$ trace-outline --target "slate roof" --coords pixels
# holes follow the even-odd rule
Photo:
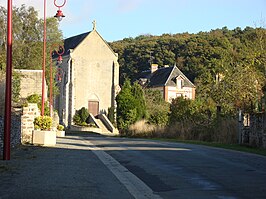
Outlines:
[[[144,78],[145,74],[148,81],[147,87],[152,87],[171,86],[176,86],[176,78],[180,76],[184,79],[184,86],[187,87],[195,87],[195,86],[179,69],[175,66],[171,66],[173,67],[161,67],[151,74],[150,72],[148,75],[146,70],[142,77],[143,78]]]
[[[75,49],[85,38],[86,37],[88,36],[90,32],[87,32],[85,33],[71,37],[64,40],[64,44],[65,52],[68,52],[68,50],[73,49]]]
[[[156,71],[152,73],[148,84],[148,87],[154,87],[165,86],[170,75],[173,69],[173,67],[167,67],[165,68],[163,67],[156,70]]]
[[[117,55],[110,46],[102,37],[99,33],[95,30],[93,30],[89,32],[88,32],[81,34],[71,37],[68,38],[64,40],[64,45],[65,53],[63,54],[69,54],[69,50],[71,49],[75,49],[92,31],[95,31],[96,31],[96,32],[103,41],[106,44],[113,54],[117,56]]]

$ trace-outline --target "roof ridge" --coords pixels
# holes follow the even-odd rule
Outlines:
[[[64,44],[65,52],[66,52],[70,49],[75,49],[88,35],[92,32],[90,31],[88,32],[87,32],[77,35],[70,37],[66,39],[64,39]]]
[[[186,80],[194,87],[196,86],[189,80],[189,79],[178,67],[174,66]]]
[[[171,76],[173,72],[175,67],[173,67],[165,83],[164,84],[165,87],[166,85],[169,80],[169,79]],[[170,68],[169,66],[168,68]]]
[[[63,40],[66,40],[76,37],[87,34],[88,34],[92,31],[87,31],[89,32],[86,32],[76,35],[69,37]]]

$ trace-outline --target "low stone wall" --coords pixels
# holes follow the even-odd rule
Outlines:
[[[21,115],[20,111],[16,111],[18,112],[13,112],[11,118],[11,126],[10,143],[11,147],[14,147],[21,143]],[[1,156],[3,151],[4,133],[4,117],[0,116],[0,148]]]
[[[39,116],[40,116],[40,112],[37,105],[38,104],[30,103],[29,102],[28,107],[23,107],[23,113],[21,119],[22,123],[21,121],[22,140],[22,143],[32,143],[32,133],[34,129],[34,123],[33,123],[35,118]]]
[[[101,135],[102,131],[100,128],[91,127],[81,126],[71,125],[71,126],[70,130],[73,131],[89,132],[100,133]]]
[[[245,114],[244,117],[241,129],[241,143],[247,145],[254,147],[266,148],[266,117],[265,113],[261,113],[257,114]]]

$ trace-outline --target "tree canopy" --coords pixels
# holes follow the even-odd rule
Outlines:
[[[32,7],[26,7],[24,4],[20,7],[13,7],[13,18],[12,22],[13,42],[13,68],[20,69],[42,69],[42,57],[43,35],[43,19],[38,18],[38,12]],[[6,8],[1,6],[0,9],[0,65],[0,69],[4,70],[6,62],[6,30],[7,12]],[[57,20],[53,17],[51,18],[47,18],[46,22],[47,30],[47,49],[54,43],[61,42],[63,37]],[[49,50],[47,50],[47,62],[48,64],[50,59]]]
[[[263,28],[255,28],[247,27],[243,30],[238,27],[230,31],[227,27],[222,27],[224,28],[212,30],[208,32],[200,32],[196,34],[183,33],[179,34],[164,34],[160,36],[142,35],[135,38],[128,38],[110,43],[111,47],[119,54],[120,74],[120,82],[123,82],[125,78],[129,78],[134,82],[142,71],[149,70],[151,63],[156,63],[160,66],[169,65],[175,65],[197,86],[196,96],[202,100],[213,101],[212,103],[223,107],[223,110],[229,113],[234,111],[234,109],[255,106],[261,98],[265,89],[266,59],[266,30]]]

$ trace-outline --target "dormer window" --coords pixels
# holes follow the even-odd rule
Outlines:
[[[179,77],[176,78],[176,84],[178,89],[182,89],[184,85],[184,79],[179,76]]]

